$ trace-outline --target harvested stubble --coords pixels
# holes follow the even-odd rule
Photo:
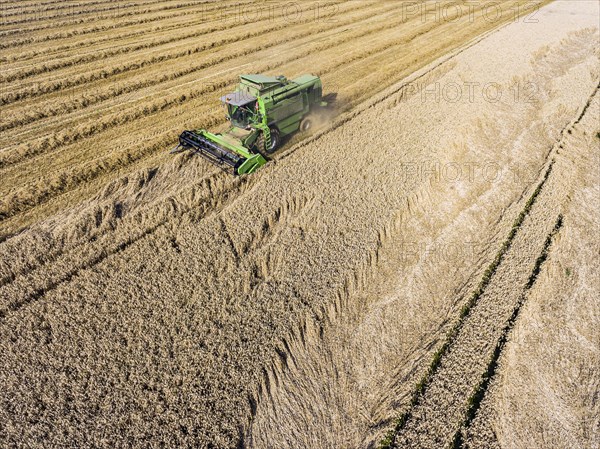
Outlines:
[[[231,87],[239,72],[284,73],[290,77],[305,72],[307,66],[323,77],[327,91],[339,92],[340,104],[353,106],[470,39],[513,18],[513,5],[503,1],[504,13],[499,21],[471,20],[466,12],[458,20],[422,22],[419,15],[406,17],[401,6],[387,1],[336,3],[334,17],[314,17],[319,2],[303,2],[301,17],[290,21],[281,4],[275,2],[274,19],[251,22],[251,15],[235,15],[239,8],[232,4],[224,11],[200,5],[177,9],[162,21],[145,21],[163,13],[153,10],[170,4],[143,8],[136,17],[139,23],[122,22],[100,17],[91,29],[83,27],[73,18],[71,25],[57,26],[60,35],[27,59],[19,57],[31,42],[5,49],[2,79],[13,79],[2,92],[3,108],[0,175],[4,180],[0,192],[0,235],[7,235],[88,197],[102,185],[127,171],[165,162],[164,149],[172,145],[181,128],[209,127],[223,121],[214,88]],[[91,42],[84,55],[75,58],[72,53],[80,38]],[[50,30],[24,31],[24,35],[32,39],[48,34]],[[140,33],[150,28],[153,34],[139,43]],[[45,65],[48,71],[36,75],[31,70],[41,70]],[[524,11],[534,6],[523,1]],[[475,14],[485,6],[477,5]],[[139,140],[141,129],[145,140]]]

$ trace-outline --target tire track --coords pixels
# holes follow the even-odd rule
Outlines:
[[[469,410],[477,405],[481,388],[503,332],[507,328],[532,275],[537,276],[536,263],[543,254],[548,241],[560,227],[562,220],[546,215],[545,210],[556,210],[543,203],[552,202],[552,195],[545,186],[552,178],[555,154],[561,146],[566,134],[586,110],[585,106],[578,117],[561,130],[559,139],[548,155],[547,167],[541,180],[529,198],[494,260],[485,273],[478,287],[462,309],[458,320],[447,336],[443,344],[436,352],[428,370],[414,390],[409,404],[398,419],[395,426],[381,443],[381,448],[420,447],[460,447],[462,440],[461,424],[470,417]],[[532,254],[531,247],[541,248]],[[515,285],[523,285],[522,289],[514,289]]]
[[[517,301],[514,285],[522,285],[530,262],[525,254],[517,254],[532,244],[523,240],[518,232],[531,211],[524,208],[494,261],[487,269],[478,287],[461,311],[458,323],[452,329],[443,345],[436,353],[427,373],[418,385],[409,410],[402,415],[393,434],[382,442],[381,448],[406,448],[410,447],[431,448],[441,448],[451,446],[456,431],[466,410],[469,406],[468,394],[475,389],[477,380],[485,368],[485,362],[504,328]],[[533,205],[547,178],[544,178],[527,203]],[[521,268],[513,269],[515,261]],[[512,290],[506,290],[507,285],[513,285]],[[550,175],[552,164],[546,173]],[[525,259],[525,264],[516,261]]]
[[[579,217],[586,214],[581,198],[577,199],[578,193],[594,183],[594,172],[587,167],[593,167],[597,160],[597,150],[592,140],[588,142],[585,136],[595,127],[594,118],[598,113],[598,89],[590,101],[586,105],[581,116],[565,137],[564,143],[557,155],[557,168],[562,175],[554,177],[558,180],[552,190],[561,192],[565,200],[561,209],[565,217],[564,221],[567,226],[564,235],[557,240],[556,247],[548,247],[549,259],[549,266],[543,269],[546,275],[540,279],[542,285],[531,285],[527,292],[527,297],[522,300],[534,303],[521,313],[524,316],[516,321],[517,329],[509,332],[502,343],[514,347],[521,338],[517,330],[525,333],[533,332],[541,335],[542,329],[530,330],[528,316],[540,300],[540,292],[544,292],[548,284],[555,284],[549,275],[555,263],[563,264],[565,253],[573,252],[572,248],[565,252],[565,241],[569,241],[569,234],[579,227],[581,233],[585,228],[576,222]],[[498,419],[495,414],[499,409],[497,404],[507,401],[500,396],[500,390],[507,389],[507,371],[516,371],[507,360],[508,354],[500,350],[491,360],[489,372],[482,380],[481,388],[473,392],[474,399],[473,406],[456,436],[456,447],[467,448],[499,448],[501,444],[498,440],[499,429],[497,425]],[[553,437],[539,434],[530,436],[533,441],[538,440],[551,441]],[[556,408],[556,405],[540,400],[538,407]],[[524,429],[520,429],[516,442],[523,439]],[[595,102],[595,112],[591,113],[586,110]],[[549,336],[550,340],[556,339],[556,334]],[[528,428],[533,429],[536,424],[528,424]],[[585,240],[593,239],[589,233]],[[578,446],[584,447],[580,438]],[[553,292],[560,292],[558,285]],[[569,295],[564,290],[559,294]],[[563,317],[564,321],[568,322],[569,318]],[[585,124],[578,125],[583,119]],[[561,280],[557,280],[557,284],[561,285]],[[547,326],[552,321],[546,321]]]
[[[501,354],[505,347],[510,334],[519,316],[520,312],[528,297],[528,293],[534,285],[541,270],[548,256],[550,249],[555,237],[559,232],[563,224],[563,216],[559,215],[554,227],[547,237],[542,250],[537,259],[529,278],[512,314],[508,320],[495,347],[489,362],[480,382],[475,388],[468,400],[468,407],[466,411],[464,420],[455,434],[452,440],[451,447],[454,449],[465,449],[466,435],[475,417],[488,390],[488,388],[498,369],[498,362]]]

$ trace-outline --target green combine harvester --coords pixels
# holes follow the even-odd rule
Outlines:
[[[273,77],[261,75],[242,75],[237,91],[220,98],[227,111],[227,118],[231,123],[229,130],[222,134],[214,134],[204,130],[184,131],[179,138],[179,144],[172,152],[193,150],[219,166],[231,166],[236,175],[251,174],[268,162],[265,154],[272,154],[281,143],[281,139],[298,131],[308,131],[313,125],[313,113],[319,108],[327,106],[322,95],[322,84],[319,76],[305,75],[290,81],[283,76]]]

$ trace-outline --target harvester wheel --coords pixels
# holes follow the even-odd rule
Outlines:
[[[279,132],[276,128],[272,127],[274,128],[270,128],[270,135],[271,145],[267,148],[265,148],[264,134],[262,132],[257,141],[257,147],[260,151],[264,150],[269,154],[273,154],[277,149],[279,145],[280,141],[280,137]]]
[[[306,117],[301,121],[300,126],[300,131],[303,132],[308,132],[312,130],[313,126],[313,121],[311,117]]]

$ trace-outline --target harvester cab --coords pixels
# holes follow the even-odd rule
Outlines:
[[[242,75],[237,90],[220,98],[231,126],[224,134],[214,134],[205,130],[185,131],[179,136],[179,145],[172,151],[192,150],[218,165],[225,165],[233,168],[233,173],[239,175],[252,173],[268,162],[265,154],[272,154],[280,145],[281,139],[298,131],[306,132],[311,129],[315,112],[328,104],[323,101],[321,80],[317,76],[305,75],[290,81],[283,76],[273,77],[261,75]]]
[[[243,129],[249,129],[252,123],[254,123],[261,120],[256,116],[258,107],[257,98],[241,92],[235,92],[233,93],[221,98],[222,103],[226,111],[226,118],[231,121],[232,126]]]

